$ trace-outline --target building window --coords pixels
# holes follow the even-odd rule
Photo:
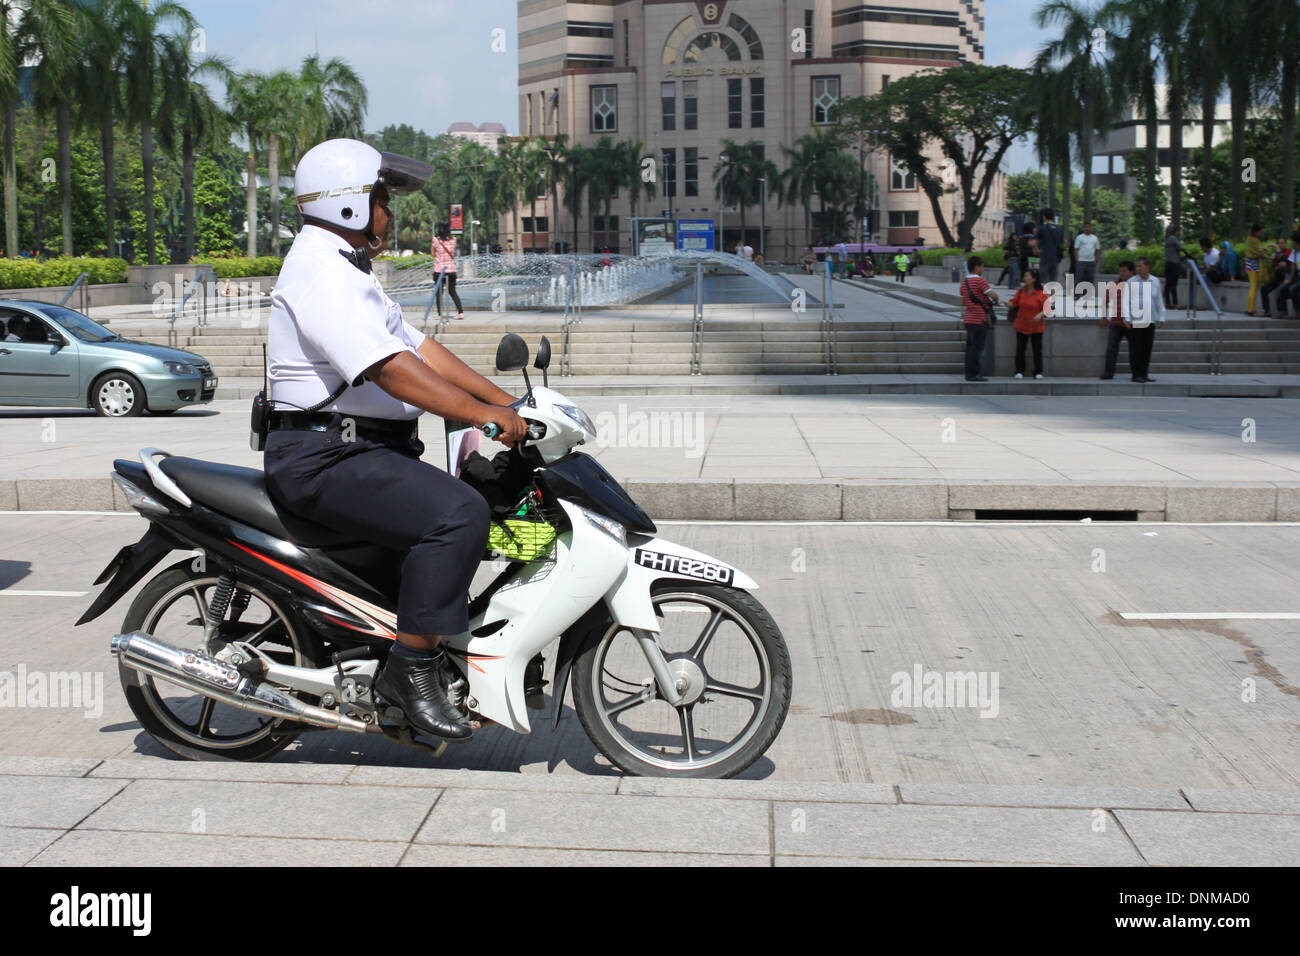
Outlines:
[[[565,69],[585,69],[615,67],[615,59],[613,54],[599,54],[571,53],[566,55],[565,62]]]
[[[728,127],[734,129],[743,128],[743,81],[737,78],[727,80],[728,110]]]
[[[623,66],[627,67],[630,63],[629,20],[625,19],[622,24],[623,28]]]
[[[814,11],[807,8],[804,12],[804,40],[805,44],[804,55],[804,59],[810,59],[814,57],[813,23]]]
[[[728,27],[740,35],[747,45],[749,52],[749,59],[754,60],[763,60],[763,47],[756,31],[748,22],[733,13],[729,18]]]
[[[687,197],[698,196],[698,148],[687,146],[684,150],[684,192]]]
[[[591,132],[617,132],[617,86],[594,86],[590,88],[591,98]]]
[[[567,32],[569,36],[580,37],[593,37],[614,39],[613,22],[567,21]]]
[[[837,75],[830,77],[813,77],[811,90],[813,123],[817,125],[830,125],[838,122],[837,107],[840,96],[840,79]]]
[[[915,210],[908,211],[890,211],[888,223],[890,228],[915,228],[919,226],[919,213]]]
[[[902,161],[890,155],[890,191],[912,191],[917,188],[916,177]]]
[[[698,80],[685,80],[683,84],[683,117],[685,130],[696,130],[698,122],[697,116],[698,110]]]
[[[739,61],[743,59],[740,48],[732,38],[726,34],[719,32],[711,32],[701,34],[693,39],[683,52],[683,62],[690,63],[696,63],[704,50],[715,46],[721,48],[729,61]]]
[[[524,216],[521,219],[521,232],[530,233],[534,231],[541,233],[547,232],[548,228],[548,217],[534,217]]]
[[[763,128],[765,124],[765,83],[763,78],[750,78],[750,93],[751,127],[756,128]]]
[[[676,197],[676,150],[672,148],[662,149],[661,163],[663,171],[664,194],[669,197]]]
[[[674,131],[676,127],[676,109],[675,82],[661,82],[661,127],[663,131]]]
[[[882,92],[888,89],[890,84],[891,79],[890,75],[884,74],[886,75],[882,75],[882,83],[881,88]]]

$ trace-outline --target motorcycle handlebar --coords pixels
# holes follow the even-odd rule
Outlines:
[[[537,440],[545,436],[545,427],[542,423],[530,422],[528,428],[525,440]],[[500,428],[495,422],[490,422],[480,428],[485,437],[495,439],[500,433]]]

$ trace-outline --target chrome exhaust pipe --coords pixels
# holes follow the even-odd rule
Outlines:
[[[379,728],[338,712],[304,703],[265,682],[246,677],[235,668],[197,650],[181,649],[165,643],[144,632],[137,631],[113,636],[110,646],[111,653],[128,667],[168,681],[241,710],[309,724],[320,727],[360,733],[378,732]]]

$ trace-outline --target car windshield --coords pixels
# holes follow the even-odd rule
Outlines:
[[[42,305],[41,310],[45,315],[59,323],[67,332],[82,342],[93,343],[118,340],[119,336],[80,313],[60,306]]]

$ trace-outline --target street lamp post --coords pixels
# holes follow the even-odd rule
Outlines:
[[[761,177],[757,180],[760,184],[760,255],[765,260],[765,213],[766,191],[766,177]]]

